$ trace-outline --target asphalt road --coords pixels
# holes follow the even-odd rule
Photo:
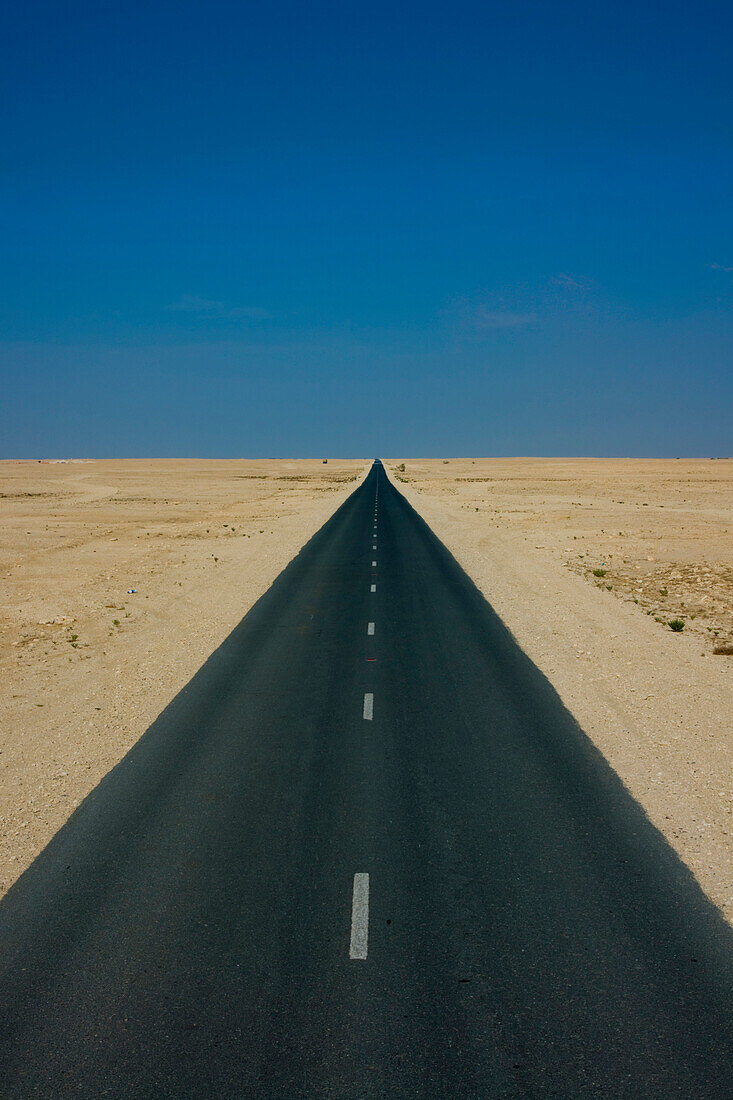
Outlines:
[[[201,1097],[395,1097],[725,1098],[733,1095],[732,934],[449,553],[375,465],[365,482],[323,527],[119,766],[94,791],[0,905],[0,1097]]]

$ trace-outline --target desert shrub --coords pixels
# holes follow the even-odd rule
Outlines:
[[[685,624],[683,620],[677,618],[670,621],[668,625],[673,632],[681,632],[684,628]]]

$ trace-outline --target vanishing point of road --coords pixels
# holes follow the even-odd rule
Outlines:
[[[733,1096],[732,932],[456,562],[375,463],[365,481],[319,531],[127,756],[98,786],[0,904],[0,1097],[15,1098],[479,1098],[719,1099]]]

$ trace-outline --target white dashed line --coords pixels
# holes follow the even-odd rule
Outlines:
[[[349,957],[353,960],[363,960],[367,958],[368,944],[369,902],[369,873],[356,873],[354,876]]]
[[[377,545],[375,544],[373,544],[372,549],[375,550],[377,549]]]
[[[370,622],[368,623],[367,634],[370,635],[374,635],[375,631],[375,624],[374,622]]]
[[[376,584],[371,584],[370,591],[373,593],[377,592],[376,591]]]
[[[377,565],[377,564],[376,560],[373,560],[372,562],[372,566],[374,569]]]
[[[373,693],[365,693],[364,697],[363,712],[363,720],[373,720],[373,702],[374,698]]]

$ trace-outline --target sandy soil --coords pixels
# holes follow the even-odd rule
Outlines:
[[[99,780],[115,765],[304,544],[354,488],[370,466],[367,462],[176,461],[77,462],[72,464],[0,461],[0,677],[0,894],[11,885]]]
[[[732,769],[733,655],[733,460],[469,460],[387,461],[390,476],[460,562],[648,814],[696,876],[705,891],[733,924]],[[677,618],[685,623],[678,634],[667,625]]]

